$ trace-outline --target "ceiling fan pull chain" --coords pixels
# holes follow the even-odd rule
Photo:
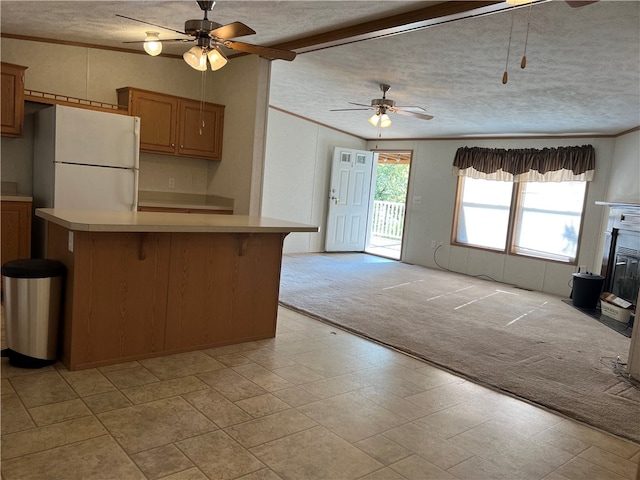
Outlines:
[[[508,82],[508,72],[507,74],[511,42],[512,38],[512,35],[514,19],[515,9],[512,13],[510,32],[509,36],[508,45],[507,55],[506,59],[505,70],[502,79],[502,83],[505,84]]]
[[[521,66],[521,69],[525,69],[526,65],[526,52],[528,41],[528,37],[529,33],[531,16],[532,12],[532,4],[530,4],[529,9],[529,11],[527,23],[527,29],[523,55],[520,66]]]
[[[203,70],[201,77],[200,101],[199,116],[200,114],[199,130],[199,135],[202,135],[205,124],[204,119],[204,99],[206,88],[205,90],[206,84],[206,78],[207,70]]]

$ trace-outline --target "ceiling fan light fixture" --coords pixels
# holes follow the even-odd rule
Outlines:
[[[380,120],[381,115],[378,113],[376,113],[368,119],[369,123],[370,123],[374,126],[378,126],[378,124]]]
[[[213,47],[208,53],[207,55],[210,65],[212,71],[218,70],[226,65],[228,61],[227,57],[223,53],[218,47]]]
[[[389,116],[385,113],[380,116],[380,126],[381,128],[385,128],[390,126],[392,122]]]
[[[156,56],[160,54],[162,50],[162,44],[159,39],[159,35],[158,32],[150,31],[146,33],[146,38],[144,42],[144,49],[148,54],[152,56]]]
[[[194,46],[183,54],[183,58],[186,63],[190,66],[196,70],[201,71],[205,71],[207,68],[207,57],[203,48],[199,46]]]

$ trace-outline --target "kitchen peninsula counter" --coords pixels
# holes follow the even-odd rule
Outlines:
[[[188,214],[143,212],[118,212],[48,209],[36,209],[36,215],[47,221],[47,257],[64,262],[67,270],[61,341],[61,360],[70,371],[182,352],[275,337],[283,240],[290,232],[317,232],[315,226],[261,217],[234,215]]]

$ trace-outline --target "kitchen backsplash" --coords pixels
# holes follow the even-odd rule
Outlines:
[[[179,193],[207,194],[208,174],[208,161],[147,153],[140,153],[140,165],[139,190]]]

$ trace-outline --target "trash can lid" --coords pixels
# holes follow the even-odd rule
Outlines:
[[[589,280],[603,280],[606,278],[600,275],[595,275],[591,273],[572,273],[573,277],[576,278],[584,279]]]
[[[1,272],[2,276],[14,278],[44,278],[60,276],[64,275],[66,271],[64,264],[58,261],[50,259],[18,259],[9,261],[2,265]]]

